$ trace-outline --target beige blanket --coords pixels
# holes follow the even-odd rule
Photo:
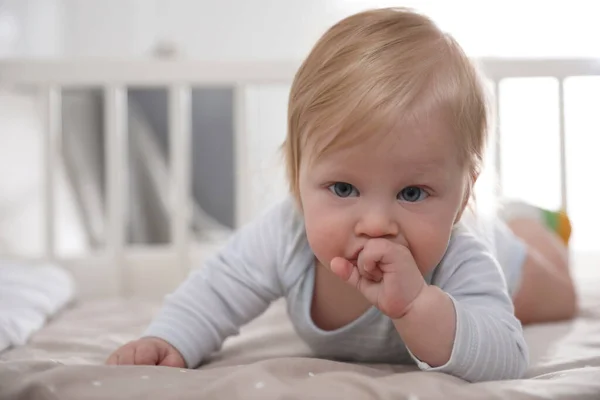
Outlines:
[[[531,367],[525,380],[468,384],[456,378],[438,373],[416,371],[414,367],[382,365],[360,365],[310,358],[310,350],[297,338],[286,316],[283,302],[276,303],[265,314],[242,330],[242,334],[227,341],[222,352],[216,355],[211,363],[197,370],[184,370],[160,367],[108,367],[101,364],[113,349],[138,335],[146,325],[159,304],[130,300],[113,300],[79,305],[63,313],[33,338],[27,346],[0,353],[0,399],[233,399],[237,398],[278,399],[310,398],[321,399],[439,399],[600,399],[600,274],[585,273],[578,281],[581,298],[580,317],[570,322],[527,327],[526,333],[531,352]]]

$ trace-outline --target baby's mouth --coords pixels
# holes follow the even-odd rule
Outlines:
[[[359,248],[349,259],[348,257],[348,261],[354,265],[355,266],[357,266],[358,258],[360,254],[363,249],[364,248]]]

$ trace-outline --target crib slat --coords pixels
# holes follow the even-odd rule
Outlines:
[[[235,158],[235,191],[236,195],[235,214],[235,223],[238,227],[242,225],[247,221],[248,215],[248,194],[251,193],[249,185],[250,180],[248,174],[248,164],[247,139],[246,94],[244,86],[239,85],[234,88],[233,98],[234,134]]]
[[[127,163],[127,103],[126,90],[118,86],[106,87],[104,96],[105,124],[106,179],[107,197],[107,224],[106,241],[107,251],[118,271],[122,293],[127,294],[129,286],[129,279],[123,259],[126,239],[125,233],[126,223],[126,213]]]
[[[45,88],[43,94],[45,132],[44,139],[44,161],[43,165],[44,187],[44,209],[45,257],[52,261],[55,257],[55,197],[54,193],[55,179],[55,159],[57,154],[62,127],[61,120],[62,107],[61,96],[61,92],[58,87],[53,86]]]
[[[561,208],[566,211],[568,206],[567,191],[567,181],[566,148],[565,121],[565,111],[564,88],[564,79],[559,79],[559,129],[560,151],[560,171],[561,193]]]
[[[503,193],[502,168],[502,156],[501,133],[500,98],[500,79],[494,79],[494,90],[495,134],[495,138],[494,142],[495,150],[494,162],[496,183],[495,187],[497,196],[501,197]]]
[[[169,122],[171,177],[171,233],[172,243],[178,255],[178,261],[182,268],[184,274],[189,267],[188,256],[189,252],[190,221],[192,206],[190,199],[191,193],[191,93],[189,86],[179,85],[170,88],[169,95]]]

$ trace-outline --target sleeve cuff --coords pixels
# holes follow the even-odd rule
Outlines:
[[[187,368],[196,368],[202,361],[202,350],[188,339],[193,336],[177,318],[168,318],[164,313],[162,317],[154,320],[143,333],[141,337],[155,337],[163,340],[169,343],[179,351],[185,362]]]

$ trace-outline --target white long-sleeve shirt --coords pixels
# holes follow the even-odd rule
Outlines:
[[[427,282],[444,290],[453,300],[456,314],[456,333],[450,360],[445,365],[433,368],[416,358],[405,345],[390,319],[374,307],[346,326],[333,331],[320,330],[312,321],[310,312],[314,283],[315,257],[307,241],[302,218],[291,199],[286,199],[237,232],[223,249],[192,274],[175,292],[168,296],[162,309],[143,335],[162,338],[180,351],[188,367],[196,367],[208,356],[219,349],[226,337],[238,333],[239,328],[259,315],[277,298],[286,297],[289,316],[299,336],[310,346],[317,357],[362,362],[387,363],[416,363],[420,369],[447,373],[469,381],[499,380],[521,377],[528,366],[528,352],[520,322],[516,319],[503,272],[493,253],[485,243],[459,224],[454,229],[446,252],[440,264],[425,278]]]

